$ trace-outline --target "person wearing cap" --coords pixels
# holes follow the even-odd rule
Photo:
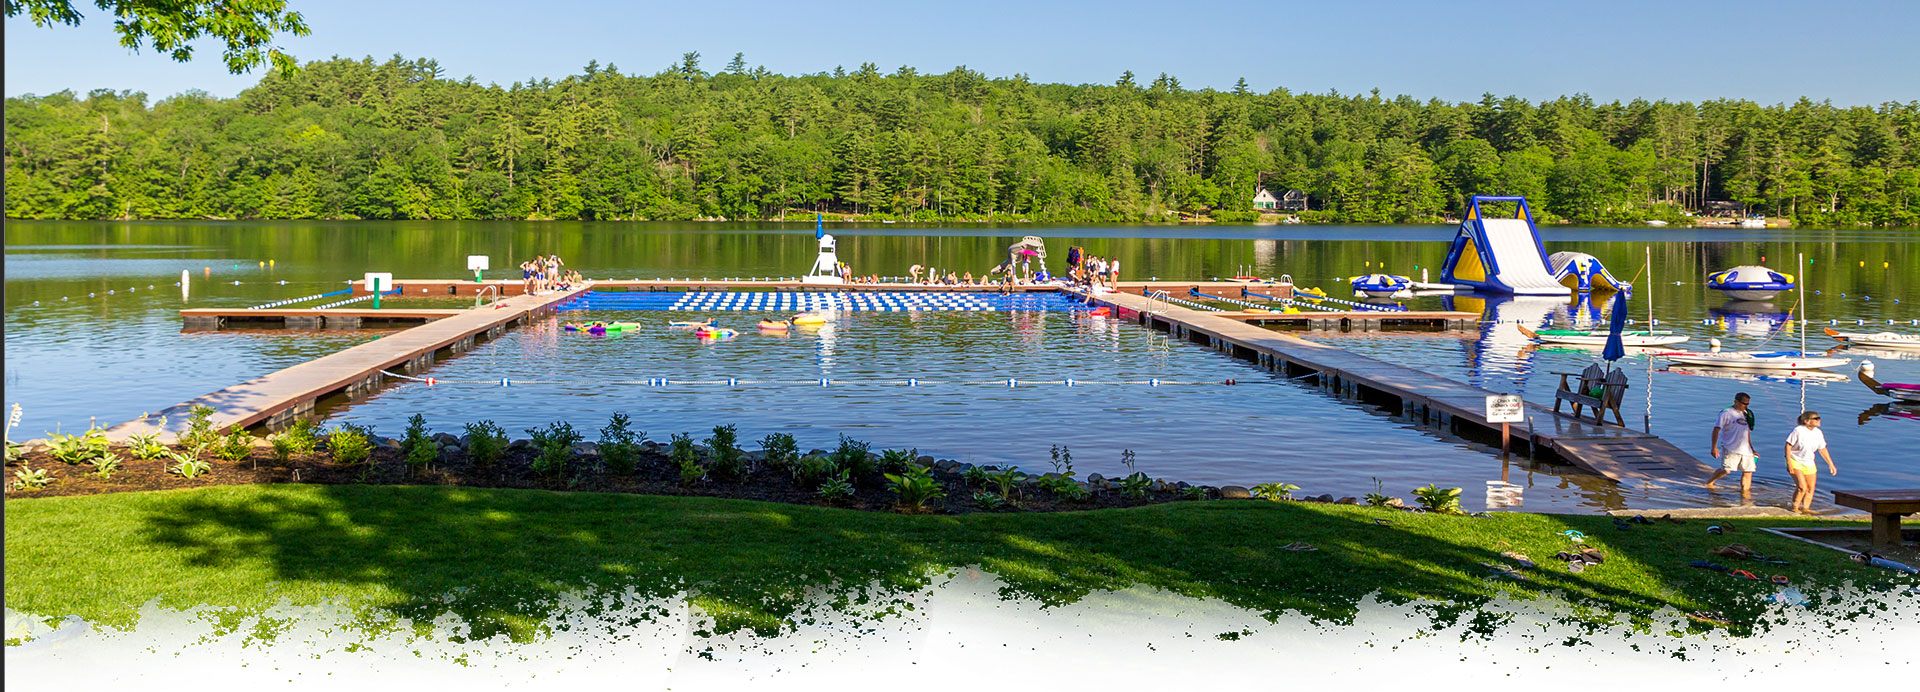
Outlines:
[[[1751,436],[1755,418],[1750,408],[1750,396],[1743,391],[1735,395],[1733,404],[1720,413],[1712,432],[1711,451],[1714,457],[1720,461],[1721,466],[1705,483],[1706,488],[1713,489],[1718,480],[1736,471],[1741,472],[1741,491],[1743,497],[1750,495],[1752,478],[1756,468],[1756,456],[1751,445]]]

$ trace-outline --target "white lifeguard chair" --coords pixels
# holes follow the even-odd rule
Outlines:
[[[839,272],[839,263],[837,259],[835,238],[831,235],[818,235],[818,254],[808,274],[801,277],[801,283],[813,285],[842,285],[846,282]]]

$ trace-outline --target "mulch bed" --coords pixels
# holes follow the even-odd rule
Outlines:
[[[898,511],[895,494],[885,489],[881,474],[855,480],[854,497],[837,504],[826,503],[812,487],[804,486],[787,473],[750,460],[745,475],[737,480],[707,479],[688,487],[680,484],[677,467],[663,453],[642,450],[633,475],[609,473],[595,456],[575,456],[562,475],[538,475],[529,468],[535,453],[531,448],[510,448],[502,459],[487,467],[477,467],[465,452],[442,452],[440,460],[428,469],[410,470],[398,449],[376,448],[367,463],[348,465],[333,462],[323,448],[304,458],[277,461],[268,449],[256,449],[248,459],[237,462],[208,458],[213,470],[190,480],[167,471],[167,460],[134,460],[126,449],[115,447],[124,464],[106,481],[95,477],[89,464],[68,465],[39,450],[22,455],[27,467],[44,470],[52,482],[42,489],[14,489],[15,462],[6,468],[6,499],[177,489],[224,485],[292,483],[322,484],[431,485],[727,498],[877,511]],[[1187,499],[1172,487],[1136,500],[1117,489],[1094,489],[1085,500],[1062,499],[1034,486],[1015,491],[1011,506],[981,511],[971,496],[984,488],[970,487],[963,478],[940,479],[947,497],[927,502],[926,512],[952,514],[983,512],[1051,512],[1139,506]]]

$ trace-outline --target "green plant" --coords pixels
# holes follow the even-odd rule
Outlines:
[[[1440,488],[1435,484],[1430,483],[1426,486],[1412,490],[1419,504],[1428,511],[1445,514],[1461,514],[1459,499],[1462,493],[1462,488]]]
[[[371,429],[349,423],[340,425],[327,434],[326,441],[329,452],[335,462],[346,465],[355,465],[366,461],[372,452]]]
[[[977,508],[984,510],[991,511],[999,510],[1006,506],[1007,501],[993,492],[987,491],[978,491],[971,494],[971,498]]]
[[[10,440],[5,440],[5,464],[10,465],[22,459],[24,455],[24,447],[21,443],[16,443]]]
[[[108,480],[119,469],[123,460],[116,454],[109,452],[88,461],[94,468],[93,475],[102,480]]]
[[[1254,486],[1251,490],[1253,495],[1271,501],[1279,501],[1290,500],[1292,491],[1300,489],[1296,485],[1284,483],[1265,483]]]
[[[1196,486],[1190,486],[1181,491],[1182,495],[1187,499],[1197,501],[1210,499],[1210,492],[1207,487],[1195,485]]]
[[[737,431],[733,424],[713,427],[713,435],[706,440],[707,444],[712,454],[711,473],[717,477],[729,480],[735,480],[745,475],[744,452],[737,446]]]
[[[1052,467],[1063,476],[1071,478],[1074,474],[1072,456],[1069,448],[1059,445],[1053,445],[1050,449]]]
[[[312,453],[318,446],[319,441],[317,437],[315,425],[309,420],[304,418],[295,418],[280,435],[288,439],[291,446],[290,456],[303,457]]]
[[[1122,466],[1131,472],[1135,470],[1136,460],[1136,456],[1134,451],[1130,449],[1123,449],[1122,456]]]
[[[601,457],[611,471],[620,475],[630,475],[636,470],[641,444],[646,438],[646,433],[631,429],[631,420],[626,414],[617,412],[611,416],[609,424],[601,429],[600,448]]]
[[[529,435],[535,451],[535,457],[530,464],[530,469],[536,473],[558,476],[564,473],[567,462],[572,458],[573,446],[581,442],[582,436],[567,422],[550,423],[546,428],[525,430]]]
[[[1120,480],[1120,489],[1126,495],[1137,500],[1144,500],[1147,496],[1152,481],[1142,472],[1135,472]]]
[[[830,504],[841,504],[851,499],[854,494],[854,485],[849,481],[847,470],[841,470],[836,474],[824,480],[820,485],[817,492],[823,500]]]
[[[127,443],[128,449],[135,459],[146,460],[161,458],[168,450],[166,445],[160,442],[160,432],[155,432],[129,434]],[[163,416],[159,425],[164,426],[165,421]]]
[[[1383,493],[1381,480],[1377,478],[1373,478],[1376,488],[1375,492],[1369,493],[1365,496],[1366,503],[1371,506],[1382,507],[1386,506],[1393,498]]]
[[[49,436],[49,452],[55,459],[71,465],[83,463],[107,454],[110,448],[110,444],[103,429],[94,426],[81,435],[66,435],[54,434]]]
[[[689,434],[680,433],[672,435],[669,446],[669,458],[677,467],[681,484],[690,486],[705,478],[708,470],[702,463],[701,456]]]
[[[490,420],[485,420],[465,425],[466,451],[478,467],[489,467],[503,456],[508,446],[507,435],[503,428]]]
[[[839,445],[832,454],[837,469],[849,471],[852,481],[857,482],[878,472],[877,465],[868,453],[870,442],[856,440],[842,433],[839,437]]]
[[[218,442],[214,445],[214,451],[217,456],[230,462],[237,462],[248,458],[251,454],[256,437],[242,429],[236,428],[230,434],[220,437]]]
[[[220,443],[220,433],[215,430],[210,417],[216,412],[214,408],[204,405],[196,405],[190,409],[188,421],[188,430],[178,436],[177,441],[180,446],[194,451],[196,455]]]
[[[1027,477],[1024,473],[1020,472],[1016,466],[1010,466],[988,475],[989,479],[1002,501],[1011,501],[1010,493]]]
[[[174,452],[169,452],[167,457],[176,463],[166,470],[188,479],[192,479],[210,471],[212,467],[209,462],[199,459],[191,455]]]
[[[765,461],[769,468],[788,471],[798,478],[798,470],[799,452],[797,442],[792,435],[785,433],[772,433],[763,438],[761,446],[765,453]]]
[[[964,482],[970,487],[985,487],[991,482],[990,475],[982,466],[972,466],[962,472],[961,476]]]
[[[883,473],[905,473],[918,456],[917,448],[910,450],[887,449],[881,452],[879,463],[879,470]]]
[[[404,459],[410,469],[419,470],[429,468],[432,462],[438,458],[438,446],[428,433],[423,415],[416,413],[409,418],[408,425],[401,442],[401,447]]]
[[[1091,493],[1087,487],[1072,479],[1070,473],[1061,475],[1043,477],[1040,482],[1042,489],[1047,490],[1060,499],[1072,501],[1079,501],[1087,499]]]
[[[816,485],[828,479],[841,475],[842,470],[837,465],[832,457],[823,455],[810,455],[801,459],[796,466],[796,480],[804,485]]]
[[[291,439],[283,433],[270,436],[268,439],[272,455],[276,462],[284,463],[290,460],[294,455],[294,444]]]
[[[888,473],[883,476],[890,485],[890,490],[897,495],[898,505],[903,509],[914,511],[924,510],[928,502],[946,497],[944,490],[928,469],[917,467],[911,467],[902,473]]]
[[[14,490],[34,490],[43,488],[49,485],[52,481],[44,469],[33,469],[29,467],[24,467],[16,471],[15,476],[16,480],[13,485]]]

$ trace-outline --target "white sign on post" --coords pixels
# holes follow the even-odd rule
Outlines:
[[[365,286],[370,292],[379,293],[390,291],[393,286],[393,279],[391,273],[372,272],[367,272],[364,277]]]
[[[471,255],[467,257],[467,269],[470,271],[481,271],[490,270],[490,256],[486,255]]]
[[[1508,394],[1487,395],[1485,405],[1485,412],[1487,423],[1512,423],[1524,421],[1524,402],[1520,396]]]

